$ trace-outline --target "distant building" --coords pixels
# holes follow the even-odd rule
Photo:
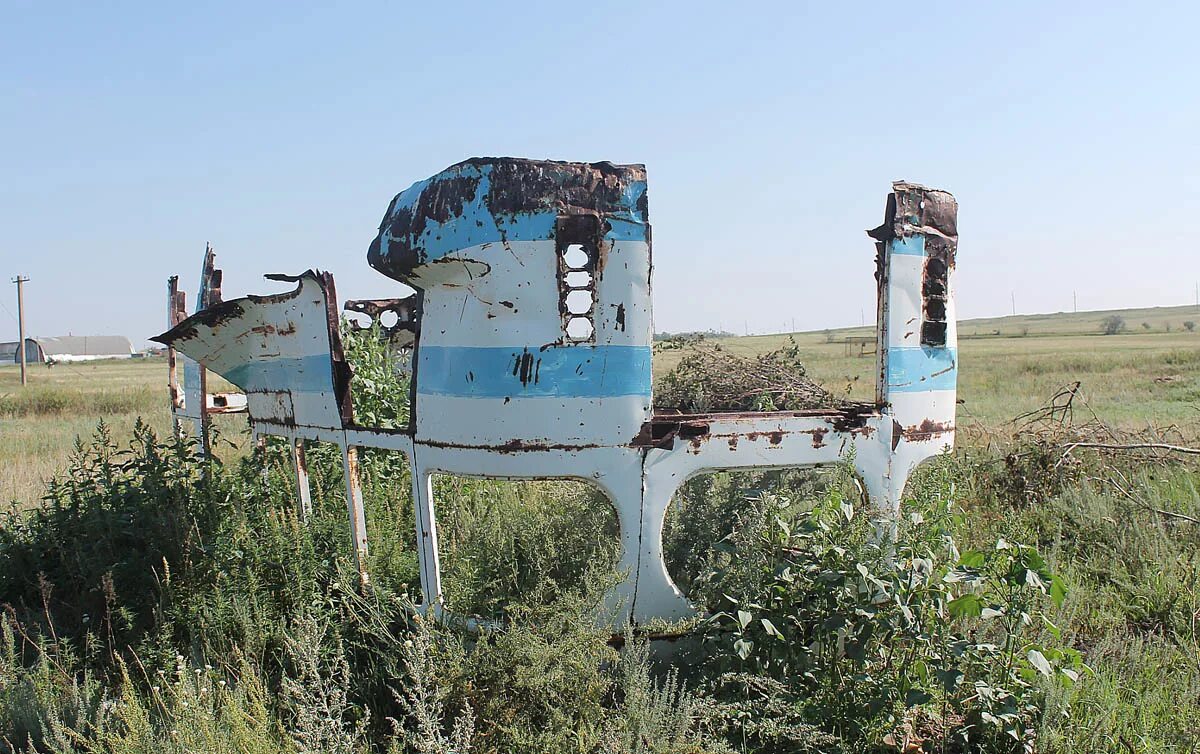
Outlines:
[[[130,358],[135,352],[129,339],[123,336],[61,336],[59,337],[39,337],[26,339],[26,361],[30,363],[83,361],[118,358]],[[16,362],[20,362],[20,356],[14,344],[13,351],[9,358]]]
[[[11,362],[16,363],[20,363],[20,354],[18,348],[18,341],[0,343],[0,363]],[[31,338],[26,338],[26,361],[30,363],[43,360],[39,356],[38,344]]]

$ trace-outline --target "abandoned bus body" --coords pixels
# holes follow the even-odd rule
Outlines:
[[[370,266],[418,291],[411,297],[349,302],[345,308],[376,318],[389,311],[413,349],[410,425],[397,431],[356,424],[349,389],[352,374],[342,352],[334,279],[320,272],[268,277],[296,284],[292,292],[220,302],[220,274],[208,252],[202,276],[200,307],[186,319],[174,277],[170,289],[171,329],[156,339],[189,360],[182,388],[172,366],[171,389],[176,419],[191,420],[201,433],[215,403],[247,411],[255,435],[285,437],[292,450],[302,511],[310,505],[304,443],[327,440],[342,447],[350,523],[363,578],[367,540],[356,466],[357,447],[387,448],[405,454],[411,466],[424,607],[445,615],[441,586],[433,473],[509,479],[574,478],[601,489],[616,510],[620,527],[622,580],[610,596],[620,621],[677,620],[695,615],[695,609],[673,584],[663,560],[662,531],[669,502],[686,479],[711,471],[821,466],[851,459],[877,512],[894,516],[912,469],[953,444],[957,363],[953,288],[957,205],[951,194],[904,182],[893,183],[883,224],[875,229],[878,301],[876,401],[814,410],[691,414],[655,412],[652,400],[651,242],[645,171],[642,166],[491,158],[464,161],[395,196],[367,253]],[[203,370],[212,370],[245,391],[244,398],[205,396]]]

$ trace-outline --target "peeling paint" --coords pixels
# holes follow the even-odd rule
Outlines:
[[[957,360],[953,286],[957,240],[956,203],[950,194],[904,182],[894,183],[882,225],[868,233],[877,241],[875,278],[879,304],[877,401],[800,411],[687,414],[654,411],[652,402],[651,243],[645,171],[643,166],[480,158],[457,164],[394,197],[367,254],[370,266],[417,289],[414,296],[347,301],[345,309],[378,320],[395,315],[388,333],[412,348],[411,426],[401,430],[356,425],[349,390],[352,374],[343,354],[333,276],[313,271],[268,278],[297,284],[292,292],[220,301],[221,277],[207,252],[197,313],[186,318],[176,277],[168,283],[168,332],[154,339],[245,389],[243,400],[256,436],[279,436],[291,443],[299,509],[305,517],[310,503],[304,442],[334,442],[342,448],[348,513],[357,561],[365,583],[367,544],[356,449],[370,446],[404,453],[412,467],[419,569],[426,609],[448,620],[458,619],[443,602],[431,476],[438,472],[487,477],[584,479],[601,487],[619,514],[623,580],[609,599],[625,619],[641,622],[692,616],[695,609],[669,579],[662,556],[662,519],[681,482],[697,474],[720,469],[818,467],[851,459],[879,513],[894,516],[911,470],[953,443]],[[206,394],[201,415],[239,406],[237,394]],[[171,376],[171,400],[181,418],[180,387]]]

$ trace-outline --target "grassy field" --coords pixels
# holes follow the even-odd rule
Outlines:
[[[1100,335],[1100,322],[1114,312],[1022,316],[960,322],[960,424],[997,428],[1011,418],[1039,406],[1059,388],[1077,380],[1083,382],[1081,397],[1108,421],[1124,426],[1178,425],[1193,434],[1200,421],[1200,332],[1187,332],[1182,323],[1200,315],[1193,306],[1119,311],[1131,326],[1127,334]],[[0,365],[0,501],[36,499],[44,480],[60,469],[77,436],[88,437],[100,419],[110,424],[116,436],[126,436],[139,416],[162,435],[169,427],[164,359],[31,366],[29,390],[21,391],[16,366]],[[874,397],[874,358],[848,355],[844,337],[873,335],[871,328],[851,328],[823,332],[724,338],[717,341],[733,353],[751,355],[779,347],[791,336],[801,346],[810,375],[834,393],[864,400]],[[242,448],[244,421],[235,416],[219,420],[227,439]],[[677,365],[681,352],[667,350],[655,355],[656,377]]]
[[[7,364],[0,366],[0,501],[34,501],[40,497],[45,480],[62,471],[77,438],[89,439],[101,419],[109,425],[115,437],[128,437],[139,417],[161,436],[167,436],[171,419],[167,404],[167,367],[163,357],[140,360],[111,360],[47,366],[41,364],[29,366],[27,388],[20,387],[19,367]],[[232,442],[241,442],[245,421],[240,417],[218,417],[218,425]],[[232,389],[218,378],[212,379],[210,390]]]
[[[572,584],[606,577],[595,569],[611,559],[612,522],[606,505],[581,485],[437,479],[446,594],[455,605],[505,614],[512,624],[494,637],[431,636],[405,623],[394,594],[414,588],[416,572],[408,472],[392,460],[367,453],[363,461],[374,593],[352,591],[337,453],[311,451],[316,517],[307,528],[297,525],[283,457],[268,456],[269,485],[254,464],[228,464],[210,480],[197,464],[139,440],[118,468],[100,447],[69,464],[75,442],[105,421],[117,446],[126,446],[137,417],[166,437],[165,361],[150,360],[35,367],[24,391],[13,367],[0,367],[0,498],[30,510],[43,493],[45,480],[73,467],[55,502],[0,536],[0,602],[13,607],[19,637],[0,619],[0,753],[19,750],[2,737],[39,731],[40,751],[388,751],[687,754],[901,751],[904,735],[928,740],[909,752],[1021,751],[1014,739],[980,733],[1007,728],[1031,751],[1200,752],[1200,476],[1193,462],[1095,454],[1065,462],[1059,437],[1018,433],[1009,419],[1043,405],[1059,388],[1079,380],[1083,402],[1113,429],[1200,445],[1200,334],[1183,328],[1188,309],[1125,311],[1129,332],[1100,336],[1101,313],[960,322],[959,449],[915,478],[894,559],[880,560],[863,516],[853,516],[853,492],[785,474],[712,475],[687,483],[668,525],[668,567],[698,603],[729,611],[726,594],[744,597],[708,634],[705,654],[652,672],[635,651],[618,661]],[[810,374],[835,393],[870,398],[874,359],[847,355],[843,331],[795,334]],[[779,348],[789,335],[722,338],[721,347],[746,356]],[[246,457],[244,418],[224,417],[221,457]],[[466,709],[475,714],[473,746],[452,742]],[[105,716],[106,743],[88,749],[54,741],[94,740],[96,715]],[[856,620],[867,638],[858,655],[842,649]],[[678,350],[656,354],[658,377],[679,363]],[[145,663],[142,680],[120,681],[129,662]],[[19,671],[17,644],[32,652]],[[824,640],[840,650],[810,654]],[[805,637],[780,642],[779,629]],[[177,679],[162,691],[152,677]],[[980,580],[962,593],[959,579]]]

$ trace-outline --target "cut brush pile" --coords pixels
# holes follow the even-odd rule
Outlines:
[[[662,341],[657,348],[661,350],[683,349],[685,353],[678,365],[655,385],[655,408],[678,410],[687,413],[750,411],[779,411],[837,407],[846,403],[808,377],[799,348],[792,339],[783,347],[760,355],[746,357],[733,354],[717,343],[708,342],[701,337],[680,337]]]

